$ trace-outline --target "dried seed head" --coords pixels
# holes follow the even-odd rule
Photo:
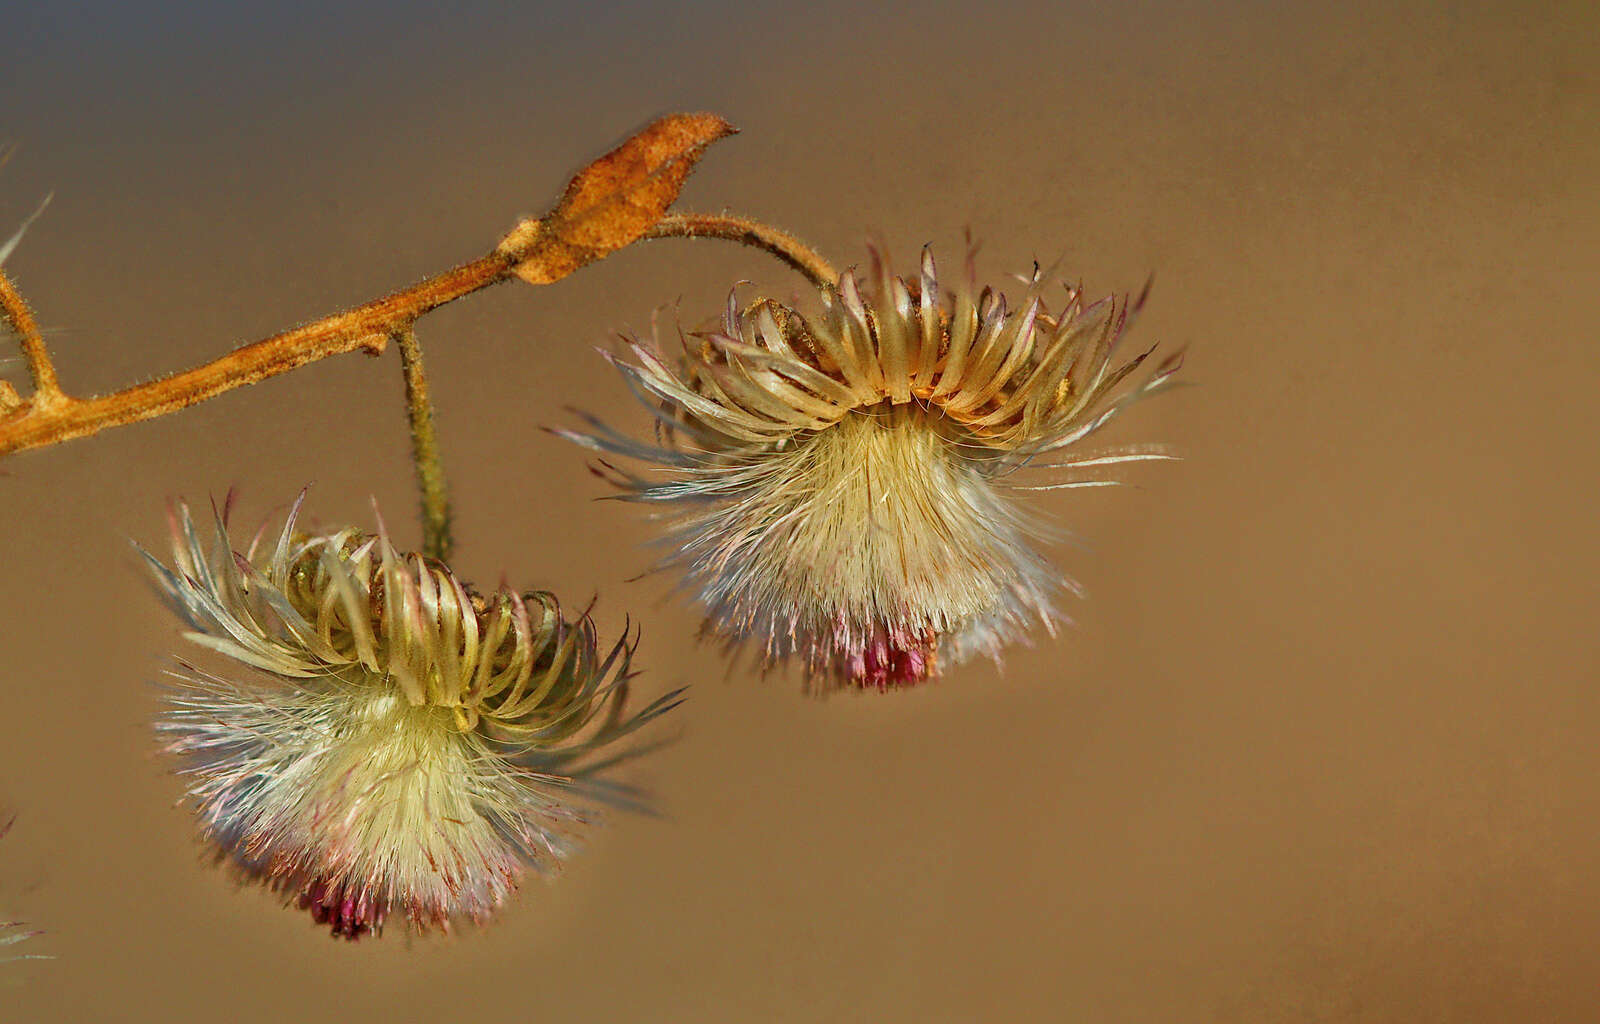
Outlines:
[[[216,513],[216,539],[203,545],[184,505],[173,515],[173,568],[145,554],[169,603],[192,628],[187,638],[252,671],[224,677],[181,662],[161,728],[181,761],[206,835],[249,877],[285,894],[338,936],[373,934],[396,912],[419,930],[486,918],[514,891],[525,865],[543,866],[566,855],[587,818],[583,801],[627,792],[596,777],[585,757],[675,705],[672,693],[630,717],[624,710],[633,644],[626,636],[601,655],[587,614],[569,621],[549,593],[478,595],[437,562],[396,552],[383,533],[296,533],[297,501],[276,541],[234,552],[223,512]]]
[[[1105,466],[1170,456],[1154,448],[1128,448],[1047,460],[1097,430],[1131,401],[1168,385],[1181,360],[1170,356],[1146,381],[1112,401],[1116,388],[1150,353],[1114,365],[1113,347],[1142,301],[1113,297],[1085,306],[1080,288],[1069,286],[1054,313],[1045,305],[1050,276],[1035,270],[1016,309],[998,292],[967,286],[942,292],[932,255],[924,250],[919,275],[908,283],[878,261],[865,294],[851,272],[820,294],[820,312],[810,316],[768,299],[744,306],[731,296],[720,332],[680,341],[681,357],[668,359],[660,340],[628,342],[633,361],[611,359],[659,422],[657,445],[631,440],[590,418],[590,432],[558,432],[589,448],[666,466],[670,476],[646,479],[601,462],[602,471],[629,499],[662,504],[672,519],[667,563],[679,565],[708,612],[707,629],[733,645],[758,642],[768,663],[798,657],[814,686],[846,684],[880,688],[916,683],[978,650],[993,655],[1035,622],[1050,626],[1062,579],[1031,548],[1039,528],[1018,509],[1011,491],[1111,484],[1084,476]],[[1063,475],[1039,488],[1020,488],[1004,479],[1027,464],[1052,466]]]

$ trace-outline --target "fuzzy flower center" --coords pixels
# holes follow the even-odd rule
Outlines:
[[[779,624],[779,635],[816,637],[818,642],[803,652],[814,668],[842,674],[858,685],[885,687],[916,683],[935,673],[940,637],[967,629],[1010,595],[1017,563],[1030,561],[1010,508],[1001,502],[964,445],[971,444],[964,430],[936,409],[883,403],[851,414],[831,428],[793,440],[782,455],[770,459],[773,470],[765,486],[749,490],[729,521],[739,527],[720,538],[718,556],[742,565],[737,586],[723,599],[748,611],[774,607],[810,611],[810,620]]]
[[[199,793],[216,829],[239,836],[241,861],[282,887],[300,893],[299,904],[337,935],[353,938],[380,930],[389,910],[399,908],[416,920],[443,926],[453,914],[484,918],[516,888],[517,864],[500,836],[496,808],[507,822],[515,819],[515,792],[500,792],[503,767],[458,727],[447,709],[411,706],[396,690],[368,685],[349,687],[341,681],[321,693],[305,692],[288,704],[245,701],[213,704],[216,723],[204,737],[227,743],[190,743],[193,753],[219,755]]]

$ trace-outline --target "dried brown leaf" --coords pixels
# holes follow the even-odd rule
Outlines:
[[[531,284],[550,284],[594,260],[636,241],[667,212],[705,147],[737,130],[719,115],[703,114],[671,114],[654,122],[579,172],[570,182],[560,201],[544,217],[521,221],[499,245],[497,251],[517,260],[513,272]]]

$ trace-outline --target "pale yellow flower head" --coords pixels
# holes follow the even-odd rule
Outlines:
[[[337,935],[353,938],[378,931],[396,913],[417,929],[447,928],[458,919],[483,921],[512,894],[526,865],[547,865],[569,854],[595,799],[627,799],[627,789],[601,779],[589,755],[676,704],[673,693],[633,715],[624,713],[633,643],[625,636],[602,654],[587,614],[569,620],[548,592],[476,594],[440,563],[396,551],[381,531],[297,532],[298,501],[278,535],[235,552],[221,511],[210,544],[202,542],[184,505],[173,514],[173,566],[148,558],[171,605],[192,626],[188,638],[224,657],[232,668],[214,673],[181,662],[161,727],[182,763],[206,836],[250,878],[286,894]]]
[[[634,441],[591,419],[590,432],[560,432],[586,447],[666,467],[647,476],[600,464],[629,499],[657,505],[671,524],[667,564],[679,567],[707,611],[707,629],[731,645],[757,644],[769,664],[796,657],[817,689],[842,684],[881,688],[917,683],[975,652],[997,653],[1031,626],[1053,624],[1055,595],[1069,583],[1033,550],[1040,527],[1019,508],[1014,491],[1113,484],[1091,475],[1108,466],[1171,456],[1152,446],[1059,455],[1097,430],[1135,398],[1161,390],[1176,373],[1181,359],[1171,356],[1143,383],[1117,392],[1149,352],[1117,364],[1113,348],[1141,300],[1112,297],[1085,305],[1082,291],[1035,269],[1015,307],[1000,293],[968,283],[943,291],[932,256],[924,251],[918,276],[903,281],[878,259],[865,289],[851,272],[818,295],[818,310],[807,314],[772,300],[730,301],[720,331],[680,340],[674,357],[659,338],[628,343],[630,359],[612,359],[636,394],[658,417],[658,444]],[[1050,468],[1056,476],[1032,488],[1012,483],[1012,474],[1027,465]]]

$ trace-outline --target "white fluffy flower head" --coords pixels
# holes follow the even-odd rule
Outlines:
[[[247,876],[285,894],[338,936],[354,938],[377,931],[396,912],[420,930],[485,919],[514,892],[525,865],[542,866],[566,856],[587,817],[584,802],[628,793],[595,774],[606,765],[588,756],[676,704],[672,693],[632,716],[624,712],[633,643],[625,636],[602,655],[587,615],[569,621],[548,592],[475,594],[438,562],[398,553],[381,532],[297,533],[298,500],[277,537],[236,553],[229,538],[226,511],[217,512],[214,541],[202,543],[186,506],[173,514],[173,567],[146,555],[170,604],[190,625],[189,639],[225,657],[239,672],[213,673],[182,663],[161,728],[183,764],[205,833]]]
[[[670,523],[666,564],[678,566],[707,611],[707,630],[732,645],[758,644],[767,663],[798,658],[815,689],[848,684],[879,689],[919,682],[978,650],[994,655],[1034,624],[1052,625],[1057,591],[1070,584],[1033,550],[1040,527],[1017,505],[1015,490],[1091,486],[1115,482],[1093,476],[1104,467],[1171,456],[1150,446],[1063,455],[1137,398],[1165,388],[1181,365],[1171,356],[1137,387],[1118,388],[1150,353],[1116,363],[1114,346],[1142,301],[1111,297],[1086,305],[1082,291],[1035,269],[1017,306],[968,280],[951,293],[942,290],[933,257],[924,250],[918,276],[904,281],[878,259],[865,289],[851,272],[820,292],[820,311],[809,315],[768,299],[744,305],[731,296],[720,331],[679,340],[679,355],[670,357],[660,339],[628,341],[632,361],[612,358],[633,391],[659,420],[657,444],[635,441],[590,418],[590,431],[559,433],[590,448],[663,466],[668,472],[644,477],[602,462],[602,472],[632,500],[658,505]],[[1052,468],[1056,477],[1032,489],[1010,482],[1011,474],[1028,465]],[[1054,286],[1065,291],[1052,311],[1047,293]]]

